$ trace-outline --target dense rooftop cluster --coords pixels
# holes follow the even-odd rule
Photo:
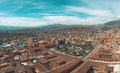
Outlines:
[[[38,30],[38,29],[33,31],[29,30],[9,31],[1,31],[0,34],[0,73],[111,73],[120,72],[120,70],[116,68],[119,67],[120,61],[120,33],[119,29],[115,30],[116,31],[111,30],[107,31],[103,31],[99,28],[95,26],[96,27],[73,27],[65,28],[50,30],[51,29],[45,30]]]

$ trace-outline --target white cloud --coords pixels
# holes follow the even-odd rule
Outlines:
[[[78,7],[70,6],[66,6],[67,10],[67,11],[71,11],[78,12],[90,15],[100,16],[105,17],[109,17],[113,15],[111,12],[112,11],[106,10],[94,9],[82,7]]]
[[[89,17],[85,19],[83,18],[72,16],[46,16],[43,18],[47,20],[49,24],[58,24],[56,23],[61,24],[69,24],[74,25],[72,24],[83,25],[88,25],[97,24],[101,24],[114,19],[115,18],[103,17]]]
[[[0,17],[0,25],[4,25],[13,26],[22,26],[33,27],[38,26],[45,25],[43,21],[41,21],[38,19],[34,18],[20,17]]]
[[[119,2],[115,1],[103,0],[85,0],[81,1],[85,4],[81,7],[82,6],[74,6],[74,3],[73,6],[64,6],[66,7],[62,9],[64,10],[60,10],[59,7],[56,10],[57,6],[55,9],[46,9],[50,7],[45,6],[47,5],[47,4],[43,2],[40,3],[36,2],[32,2],[28,0],[24,1],[20,1],[14,2],[15,6],[15,8],[13,5],[13,12],[16,12],[16,11],[20,10],[25,7],[25,6],[29,5],[32,7],[29,7],[26,9],[25,10],[23,9],[23,12],[26,12],[23,15],[26,16],[32,16],[30,17],[15,17],[14,13],[13,13],[13,17],[9,14],[12,14],[6,11],[6,13],[2,12],[0,12],[0,25],[4,25],[17,26],[26,26],[30,27],[35,26],[40,26],[52,24],[72,24],[70,25],[76,24],[78,25],[83,24],[81,25],[101,24],[108,21],[115,19],[120,19],[120,9],[118,8],[119,6],[120,0]],[[79,13],[87,14],[84,19],[81,14],[81,18],[80,15],[80,14]],[[39,12],[33,11],[35,10],[40,10]],[[12,17],[3,17],[5,16],[10,16]],[[3,2],[5,1],[0,1],[0,3]],[[66,16],[68,15],[73,15],[71,16]],[[59,16],[59,15],[63,15],[64,16]],[[78,17],[76,16],[79,15]],[[22,12],[21,14],[22,15]],[[37,18],[34,18],[35,17]]]
[[[86,6],[90,8],[97,9],[106,10],[112,12],[112,14],[114,17],[119,16],[120,16],[120,11],[119,7],[120,3],[120,0],[83,0],[84,4],[86,4]]]
[[[79,17],[71,16],[44,16],[43,18],[39,19],[40,18],[35,18],[21,17],[0,17],[0,25],[4,25],[15,26],[19,26],[34,27],[41,26],[53,24],[65,24],[72,25],[76,24],[77,25],[86,25],[99,24],[104,23],[104,22],[112,20],[113,19],[108,18],[98,17],[89,17],[85,19]]]
[[[45,19],[51,24],[80,24],[84,23],[84,19],[78,18],[79,17],[69,16],[44,16],[44,20]]]
[[[97,24],[101,24],[108,21],[115,19],[113,17],[112,19],[108,17],[109,18],[105,17],[89,17],[85,19],[83,18],[72,16],[53,16],[49,15],[51,16],[43,16],[43,18],[38,19],[40,18],[35,18],[21,17],[0,17],[0,25],[4,25],[15,26],[19,26],[34,27],[41,26],[53,24],[60,24],[75,25],[73,24],[80,25],[88,25]]]

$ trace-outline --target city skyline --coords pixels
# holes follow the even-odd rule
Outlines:
[[[100,24],[105,23],[105,22],[117,19],[119,19],[120,16],[119,15],[120,10],[118,9],[120,2],[119,0],[109,1],[111,0],[99,0],[101,1],[95,0],[18,0],[20,1],[16,0],[12,1],[8,0],[1,0],[0,3],[0,25],[17,26],[27,26],[31,27],[47,25],[52,24],[63,24],[74,25],[72,24],[83,25]]]

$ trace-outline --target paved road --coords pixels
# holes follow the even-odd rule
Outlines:
[[[86,61],[90,58],[88,57],[91,57],[94,52],[98,51],[101,46],[102,48],[102,45],[98,45],[96,48],[91,51],[88,55],[83,58],[84,61]]]

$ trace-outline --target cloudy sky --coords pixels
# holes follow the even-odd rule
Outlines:
[[[120,0],[0,0],[0,25],[18,26],[30,26],[28,27],[35,26],[40,26],[52,24],[65,24],[74,25],[72,24],[80,25],[80,24],[84,25],[88,24],[90,25],[95,24],[99,24],[104,23],[111,20],[118,19],[120,18]]]

